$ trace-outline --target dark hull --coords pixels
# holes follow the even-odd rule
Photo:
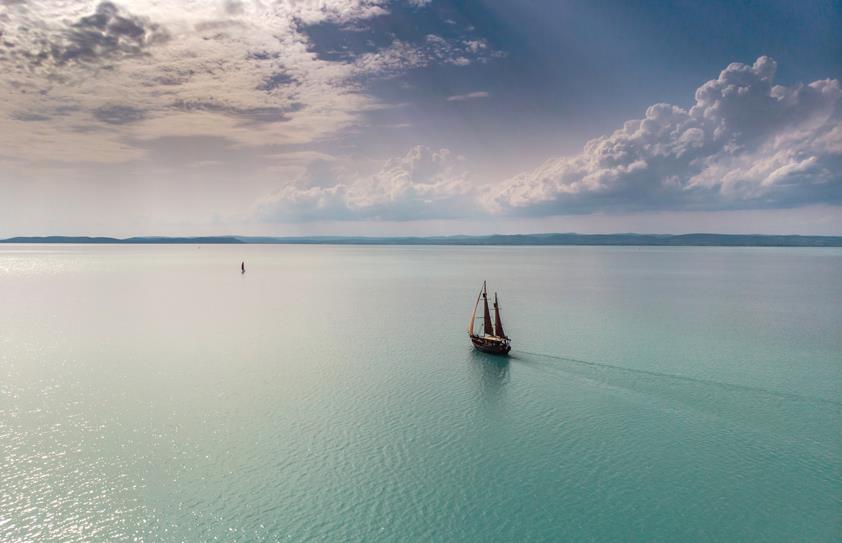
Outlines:
[[[471,342],[477,350],[490,354],[499,355],[507,355],[511,349],[510,344],[506,341],[496,340],[492,340],[485,338],[475,336],[471,336]]]

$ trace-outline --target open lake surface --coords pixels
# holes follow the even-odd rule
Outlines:
[[[216,246],[130,246],[0,245],[0,542],[119,541],[842,541],[842,250],[799,248]],[[509,360],[473,352],[465,331],[482,279],[500,293],[503,319],[514,346]]]

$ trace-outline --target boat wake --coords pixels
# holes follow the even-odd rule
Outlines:
[[[528,359],[518,355],[526,355],[551,359],[594,368],[615,370],[622,372],[702,385],[714,386],[725,390],[750,392],[784,399],[815,403],[842,407],[842,402],[829,399],[812,397],[764,388],[718,381],[656,371],[644,370],[585,360],[557,355],[519,350],[513,350],[508,357],[513,360],[529,363]]]

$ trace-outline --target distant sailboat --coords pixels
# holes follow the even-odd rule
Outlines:
[[[510,340],[505,334],[503,328],[497,295],[495,292],[493,305],[494,311],[494,321],[492,322],[488,301],[486,282],[483,282],[483,286],[478,296],[471,318],[468,329],[469,336],[474,347],[483,352],[493,354],[506,355],[511,349]],[[483,333],[480,335],[475,333],[475,323],[477,319],[477,310],[481,301],[482,299],[483,307]]]

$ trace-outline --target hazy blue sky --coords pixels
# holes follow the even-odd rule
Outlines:
[[[564,231],[842,233],[842,2],[727,2],[360,0],[144,0],[119,2],[0,0],[0,236],[48,234],[417,234]]]

